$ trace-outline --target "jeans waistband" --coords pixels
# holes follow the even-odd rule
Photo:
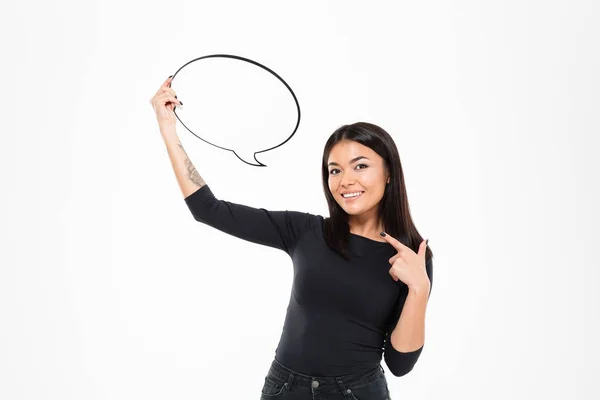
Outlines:
[[[273,360],[268,374],[273,375],[283,382],[287,382],[288,387],[294,386],[297,387],[303,387],[310,390],[324,392],[339,391],[337,390],[345,391],[348,384],[350,386],[368,383],[385,377],[383,368],[379,364],[370,371],[340,376],[330,377],[311,376],[302,374],[292,370],[278,362],[277,360]]]

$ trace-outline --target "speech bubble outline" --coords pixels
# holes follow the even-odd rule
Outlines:
[[[292,89],[279,75],[269,68],[257,62],[250,59],[234,55],[224,54],[213,54],[210,55],[199,57],[188,62],[182,66],[173,74],[172,81],[176,78],[175,77],[183,68],[191,63],[202,59],[219,57],[236,59],[250,63],[260,67],[272,74],[282,82],[290,92],[296,104],[298,115],[297,123],[291,135],[284,141],[276,146],[266,149],[254,152],[253,156],[257,164],[253,164],[242,159],[233,149],[229,149],[212,143],[204,139],[197,135],[190,129],[186,126],[176,113],[174,107],[173,111],[179,121],[188,131],[201,140],[220,149],[231,151],[243,162],[250,165],[260,167],[265,167],[267,166],[256,159],[256,154],[272,150],[284,144],[292,138],[296,132],[300,123],[301,113],[299,103]]]

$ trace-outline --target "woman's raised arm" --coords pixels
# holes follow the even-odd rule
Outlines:
[[[186,153],[175,131],[163,136],[175,175],[182,192],[184,198],[186,198],[197,190],[206,185],[206,183],[197,171]]]
[[[160,87],[150,101],[155,111],[161,135],[166,145],[168,154],[179,185],[184,198],[186,198],[206,184],[195,168],[185,151],[176,133],[176,119],[173,110],[177,104],[184,104],[178,100],[175,91],[170,87],[172,78],[170,76]]]

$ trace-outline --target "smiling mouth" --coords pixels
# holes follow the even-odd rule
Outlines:
[[[361,197],[364,192],[365,191],[361,191],[359,195],[348,197],[344,197],[342,194],[342,198],[345,200],[351,200]]]

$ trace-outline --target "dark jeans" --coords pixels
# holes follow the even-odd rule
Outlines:
[[[280,399],[285,400],[391,400],[386,378],[383,368],[379,365],[372,370],[365,373],[340,376],[336,377],[319,377],[303,375],[292,370],[273,360],[272,364],[265,379],[260,400]]]

